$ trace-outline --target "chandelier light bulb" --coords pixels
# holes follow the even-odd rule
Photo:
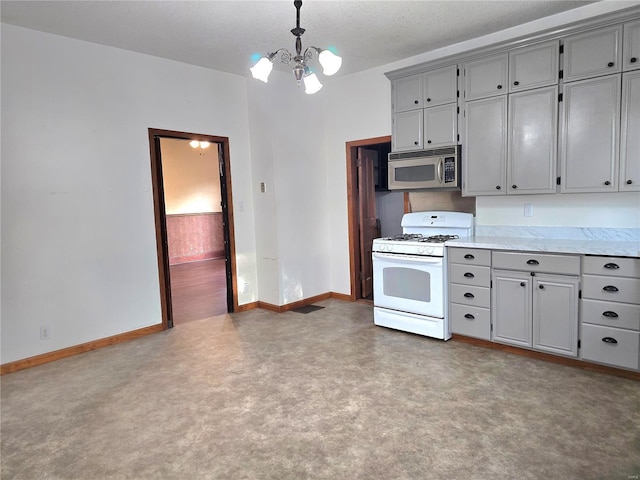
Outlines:
[[[200,141],[199,144],[200,148],[205,149],[203,148],[208,148],[210,144],[210,142],[206,141]]]
[[[304,76],[305,92],[307,94],[313,94],[319,91],[323,86],[320,82],[315,74],[311,72],[311,74]]]
[[[266,83],[268,82],[268,78],[270,74],[273,67],[272,61],[270,61],[267,57],[263,57],[250,69],[253,77]]]
[[[189,144],[192,148],[198,148],[200,146],[200,142],[196,140],[192,140]]]
[[[340,68],[342,64],[342,58],[336,55],[332,52],[328,50],[322,50],[319,55],[318,59],[323,68],[323,73],[328,76],[335,74]]]

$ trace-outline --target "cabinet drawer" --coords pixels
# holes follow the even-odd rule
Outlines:
[[[587,323],[636,330],[640,331],[640,305],[600,301],[587,299],[581,300],[581,318],[583,323]]]
[[[452,303],[456,303],[474,306],[490,308],[490,289],[486,287],[482,287],[458,284],[452,283],[450,286],[450,300]]]
[[[601,275],[605,275],[617,277],[631,277],[640,278],[640,259],[632,258],[609,257],[595,256],[585,256],[583,259],[583,273],[588,274]]]
[[[470,265],[450,264],[450,282],[455,283],[487,287],[490,287],[490,267]]]
[[[449,258],[451,263],[469,264],[485,266],[491,266],[491,250],[460,248],[451,247],[448,251]]]
[[[521,271],[553,273],[575,275],[579,275],[580,271],[580,257],[576,256],[514,252],[498,252],[494,251],[492,254],[492,264],[494,268],[501,269],[521,270]]]
[[[450,323],[452,333],[475,337],[487,340],[490,340],[491,329],[490,322],[490,309],[457,304],[453,303],[450,308]]]
[[[615,366],[638,369],[640,338],[640,332],[633,332],[626,330],[595,325],[582,325],[581,359],[590,360]]]
[[[582,294],[583,298],[635,304],[640,304],[640,279],[628,278],[621,278],[590,275],[583,275],[583,290]]]

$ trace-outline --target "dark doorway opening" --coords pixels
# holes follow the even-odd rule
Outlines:
[[[174,324],[174,308],[172,300],[172,268],[170,261],[164,176],[162,157],[162,139],[172,139],[204,142],[208,142],[211,149],[217,149],[217,161],[211,163],[211,168],[215,170],[219,176],[221,215],[223,235],[222,257],[218,261],[218,268],[224,267],[226,312],[233,312],[237,307],[237,288],[231,186],[229,151],[229,141],[227,137],[154,129],[149,129],[149,133],[155,224],[163,325],[163,329],[172,328]],[[188,301],[189,305],[195,304],[190,315],[197,315],[199,296],[216,295],[214,291],[204,291],[200,288],[210,289],[215,287],[207,276],[200,275],[199,279],[195,278],[196,270],[186,273],[182,271],[191,267],[187,266],[180,270],[173,269],[176,291],[184,291],[185,281],[192,277],[201,284],[189,290],[193,298]],[[213,259],[203,259],[208,263],[200,265],[210,272],[214,266]]]

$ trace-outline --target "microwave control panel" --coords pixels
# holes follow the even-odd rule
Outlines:
[[[444,157],[444,183],[451,183],[456,181],[456,164],[455,166],[456,161],[455,157]]]

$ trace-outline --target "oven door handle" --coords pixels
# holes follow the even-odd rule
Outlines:
[[[414,263],[419,262],[424,264],[441,265],[443,264],[443,257],[434,257],[417,255],[403,254],[392,254],[376,252],[373,252],[373,259],[390,260],[395,262]]]

